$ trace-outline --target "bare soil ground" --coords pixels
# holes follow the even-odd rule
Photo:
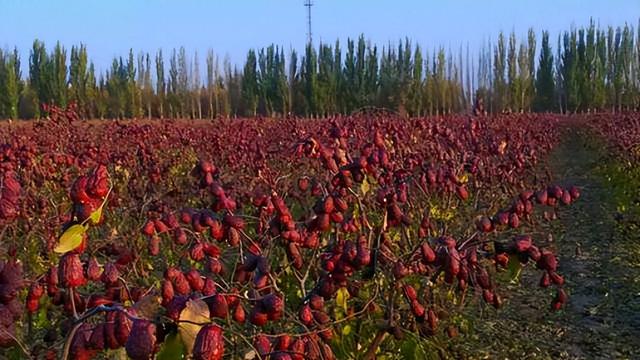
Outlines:
[[[503,286],[510,297],[504,309],[497,312],[485,310],[486,314],[477,315],[472,322],[473,326],[466,339],[452,346],[456,358],[525,359],[640,359],[640,232],[629,228],[631,223],[621,221],[611,194],[613,190],[599,169],[608,161],[616,161],[603,152],[597,140],[581,130],[569,129],[565,140],[555,151],[548,160],[556,182],[560,184],[574,184],[582,188],[582,196],[576,203],[560,212],[558,221],[554,225],[554,233],[561,234],[552,244],[559,254],[560,272],[565,278],[567,291],[570,297],[567,306],[559,313],[549,313],[548,304],[552,293],[534,290],[538,283],[538,272],[524,271],[519,285]]]

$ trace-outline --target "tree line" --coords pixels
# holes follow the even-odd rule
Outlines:
[[[630,25],[602,28],[593,21],[587,26],[564,31],[553,41],[546,30],[541,33],[540,46],[535,32],[530,28],[525,38],[518,39],[513,32],[506,36],[502,31],[494,42],[485,42],[478,54],[470,54],[468,46],[454,51],[441,47],[428,51],[407,39],[380,47],[361,36],[357,39],[348,39],[346,43],[321,43],[316,47],[308,44],[302,53],[275,45],[249,51],[243,66],[232,65],[227,59],[222,61],[211,49],[206,54],[202,69],[198,52],[189,55],[183,47],[166,54],[160,49],[154,54],[129,52],[127,57],[117,56],[106,71],[97,74],[84,45],[72,46],[69,53],[59,42],[49,52],[43,42],[35,40],[29,53],[27,74],[22,75],[21,58],[17,50],[0,50],[0,118],[29,119],[43,116],[40,104],[47,103],[63,106],[75,101],[82,118],[155,118],[176,117],[193,119],[244,116],[325,116],[351,113],[365,107],[379,107],[414,116],[469,112],[481,101],[488,112],[547,111],[564,112],[632,110],[640,108],[640,26],[635,30]]]

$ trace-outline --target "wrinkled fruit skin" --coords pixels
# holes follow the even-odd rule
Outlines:
[[[199,331],[194,344],[193,353],[193,360],[219,360],[223,358],[224,350],[224,341],[222,328],[214,324],[204,326],[200,331]]]
[[[85,285],[86,283],[86,279],[84,273],[83,265],[78,254],[68,253],[63,256],[60,262],[59,267],[59,277],[62,281],[63,286],[70,288],[73,288]]]
[[[125,344],[125,348],[128,356],[134,360],[149,360],[156,351],[156,325],[147,320],[141,319],[137,319],[133,321],[132,329]]]

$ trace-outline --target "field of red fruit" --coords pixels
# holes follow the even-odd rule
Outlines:
[[[12,358],[110,358],[125,354],[134,359],[237,359],[422,358],[444,356],[442,344],[467,336],[460,318],[472,311],[496,313],[509,293],[502,285],[525,277],[540,285],[525,288],[549,317],[570,302],[552,238],[560,236],[561,225],[552,225],[558,217],[565,220],[586,190],[552,174],[557,170],[546,161],[566,140],[566,123],[584,122],[606,137],[609,125],[586,118],[528,114],[487,117],[406,118],[355,116],[320,120],[302,119],[249,119],[207,122],[180,121],[80,123],[71,111],[54,108],[46,121],[0,127],[0,347],[0,355]],[[620,142],[623,149],[637,140],[638,118],[633,123],[616,116],[616,120],[635,129],[636,138]]]

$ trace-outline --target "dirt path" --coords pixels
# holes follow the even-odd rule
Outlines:
[[[640,240],[637,233],[634,237],[620,229],[616,220],[616,205],[609,194],[612,190],[605,178],[599,175],[598,168],[607,160],[593,143],[589,136],[575,129],[570,129],[571,134],[550,158],[551,169],[561,184],[575,184],[583,188],[583,197],[560,215],[564,236],[557,240],[560,256],[561,270],[565,275],[570,293],[570,301],[564,314],[566,332],[559,340],[570,358],[613,358],[640,358],[640,264],[634,261],[640,251]]]
[[[570,206],[559,209],[558,220],[550,223],[540,222],[531,229],[537,241],[546,238],[548,233],[557,234],[553,241],[544,245],[555,249],[560,261],[559,271],[565,278],[570,301],[562,311],[555,313],[549,311],[549,303],[555,292],[538,287],[540,272],[530,267],[526,267],[518,284],[509,284],[508,278],[504,279],[500,288],[506,299],[506,306],[497,312],[487,308],[478,316],[478,309],[470,309],[470,333],[458,342],[451,345],[451,358],[496,359],[640,359],[640,232],[621,227],[616,220],[616,204],[610,195],[612,188],[600,169],[604,161],[602,146],[593,142],[590,137],[576,128],[568,129],[565,140],[551,155],[548,162],[555,183],[566,186],[577,185],[582,189],[582,197]]]

